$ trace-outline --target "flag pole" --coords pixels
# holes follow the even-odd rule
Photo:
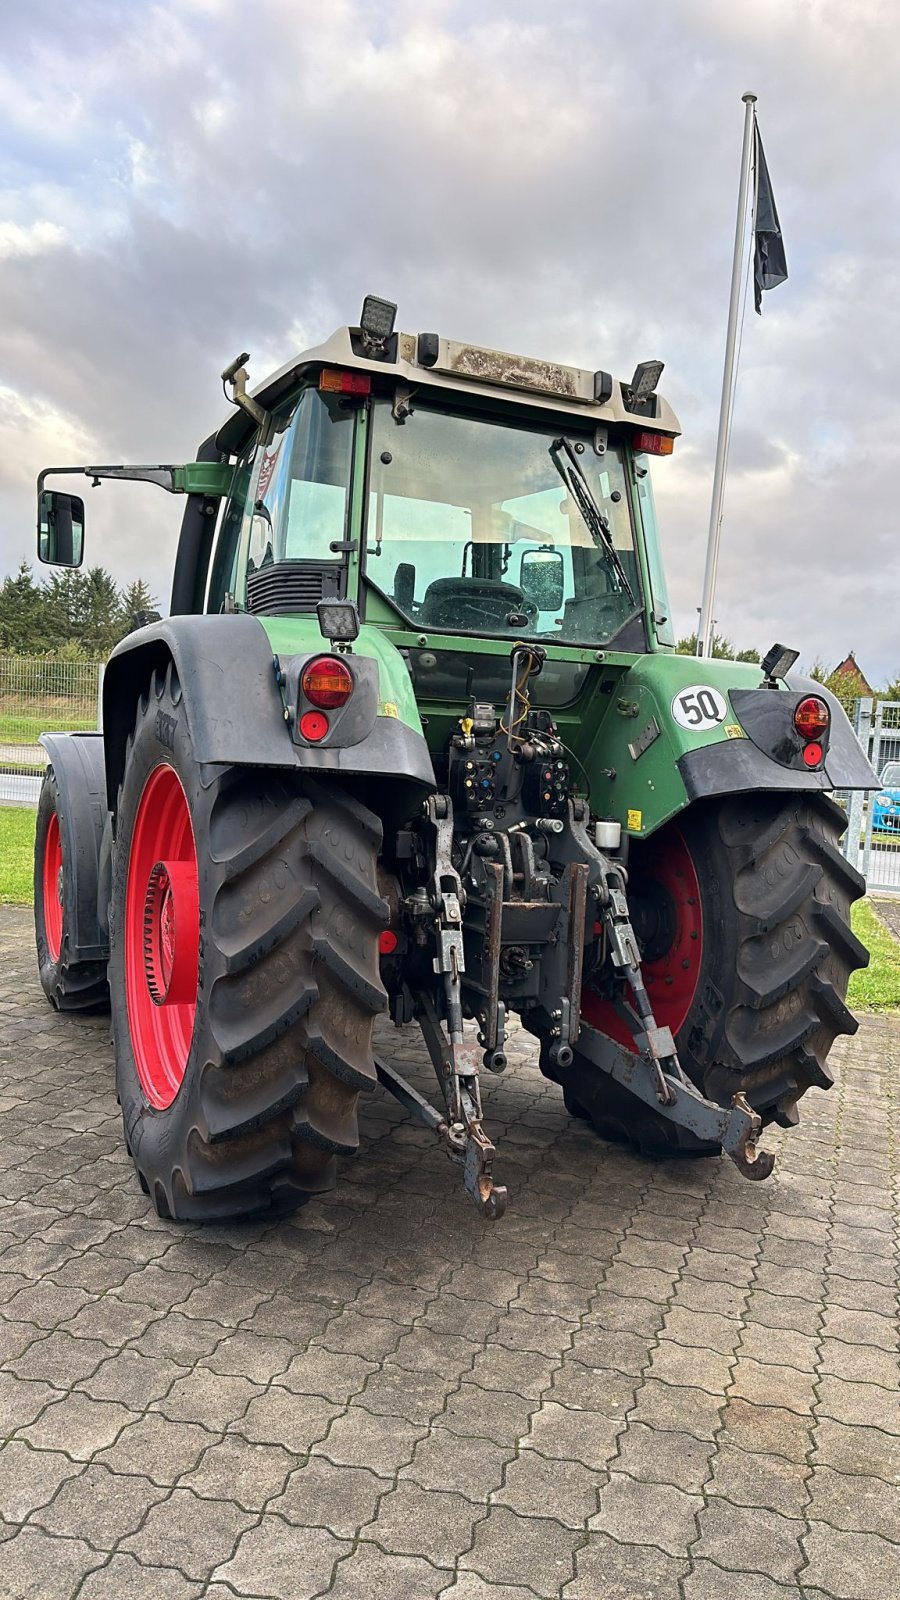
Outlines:
[[[713,632],[713,612],[724,496],[726,455],[734,376],[735,355],[743,262],[743,253],[750,172],[753,125],[757,96],[749,92],[742,96],[745,112],[739,191],[719,423],[702,600],[698,625],[696,656],[711,655]]]

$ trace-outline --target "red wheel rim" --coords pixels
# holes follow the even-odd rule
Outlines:
[[[150,774],[138,804],[128,862],[124,929],[126,1002],[130,1037],[140,1083],[150,1104],[161,1111],[172,1104],[183,1082],[194,1029],[199,962],[199,906],[197,856],[188,802],[180,780],[172,767],[162,764]]]
[[[671,823],[647,841],[633,844],[629,860],[629,896],[640,897],[643,885],[665,892],[673,918],[672,938],[663,954],[642,964],[643,975],[658,1026],[668,1026],[676,1037],[684,1024],[694,999],[700,972],[703,943],[703,924],[699,882],[688,846],[679,828]],[[584,1020],[635,1052],[632,1033],[611,1003],[587,986],[583,994],[582,1009]]]
[[[61,839],[58,815],[54,810],[50,818],[44,840],[42,893],[44,930],[50,957],[53,962],[58,962],[61,951],[63,923],[63,869]]]

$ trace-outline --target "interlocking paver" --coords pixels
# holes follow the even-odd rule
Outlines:
[[[80,1580],[104,1560],[82,1540],[54,1538],[38,1528],[26,1526],[0,1545],[2,1590],[15,1600],[69,1600]]]
[[[168,1498],[152,1506],[138,1531],[121,1541],[121,1550],[132,1553],[145,1564],[159,1566],[174,1565],[188,1577],[201,1581],[211,1577],[214,1567],[230,1558],[241,1533],[255,1521],[254,1514],[243,1511],[230,1500],[213,1500],[202,1497],[185,1488],[175,1488]]]
[[[387,1600],[422,1600],[443,1594],[453,1576],[452,1569],[439,1569],[420,1558],[388,1553],[365,1541],[348,1557],[338,1563],[332,1587],[328,1591],[328,1600]]]
[[[491,1495],[492,1503],[507,1506],[522,1516],[533,1517],[549,1517],[566,1526],[579,1528],[597,1508],[597,1473],[578,1462],[547,1458],[534,1450],[525,1450],[506,1466],[504,1484]]]
[[[810,1497],[809,1517],[838,1529],[876,1533],[900,1545],[900,1486],[852,1474],[839,1473],[826,1466],[818,1466],[813,1469],[807,1485]]]
[[[86,1539],[95,1549],[108,1551],[122,1538],[136,1531],[150,1508],[166,1497],[167,1490],[153,1485],[149,1479],[133,1475],[114,1475],[102,1464],[86,1466],[77,1477],[69,1477],[51,1502],[33,1514],[31,1521],[54,1535]]]
[[[503,1506],[493,1506],[484,1518],[475,1525],[472,1548],[460,1557],[461,1569],[475,1571],[489,1582],[504,1584],[526,1584],[539,1594],[556,1593],[574,1576],[574,1551],[580,1537],[551,1519],[523,1517]]]
[[[747,1573],[760,1573],[776,1582],[791,1583],[804,1560],[800,1540],[805,1528],[803,1523],[762,1508],[737,1506],[719,1497],[711,1500],[701,1511],[698,1519],[700,1538],[692,1550],[693,1557],[707,1559],[726,1569],[731,1568]]]
[[[591,1533],[588,1543],[576,1552],[576,1578],[562,1590],[565,1600],[618,1600],[665,1600],[677,1594],[679,1580],[689,1569],[685,1558],[673,1558],[654,1546],[641,1544],[628,1544],[599,1533]],[[725,1590],[716,1599],[724,1600]]]
[[[687,1493],[668,1484],[643,1482],[613,1470],[607,1483],[600,1488],[600,1509],[590,1522],[590,1528],[627,1543],[637,1543],[651,1535],[651,1542],[669,1555],[680,1556],[697,1535],[696,1516],[704,1504],[699,1495]]]
[[[653,1428],[634,1421],[621,1436],[619,1452],[613,1464],[615,1470],[646,1481],[672,1485],[687,1492],[699,1492],[709,1475],[711,1444],[689,1434]]]
[[[415,1445],[412,1461],[400,1469],[399,1480],[411,1480],[425,1488],[453,1490],[486,1505],[489,1491],[500,1487],[504,1464],[514,1456],[515,1446],[513,1442],[504,1447],[481,1437],[459,1437],[448,1430],[435,1428]]]
[[[80,1465],[61,1452],[34,1450],[20,1440],[9,1440],[0,1449],[0,1517],[9,1523],[23,1522],[34,1510],[50,1501],[62,1483],[82,1470]]]
[[[20,1436],[36,1449],[63,1450],[77,1460],[88,1460],[96,1452],[112,1444],[123,1427],[134,1420],[134,1413],[119,1403],[92,1400],[88,1395],[74,1391],[62,1396],[56,1394],[37,1419],[28,1426],[19,1430]]]
[[[893,1019],[872,1020],[837,1050],[838,1089],[806,1099],[799,1131],[765,1133],[780,1160],[769,1183],[748,1187],[726,1162],[648,1164],[568,1119],[555,1088],[534,1071],[531,1041],[511,1030],[509,1071],[488,1089],[487,1123],[499,1136],[498,1172],[512,1193],[507,1218],[493,1230],[464,1205],[455,1174],[395,1104],[379,1093],[363,1103],[361,1156],[346,1165],[337,1190],[284,1221],[183,1229],[154,1217],[121,1149],[105,1021],[58,1017],[47,1010],[33,978],[25,913],[0,910],[0,1439],[0,1591],[81,1600],[223,1600],[256,1595],[344,1600],[598,1600],[732,1600],[894,1600],[900,1539],[900,1442],[893,1088],[900,1033]],[[414,1032],[386,1033],[382,1048],[431,1093]]]
[[[811,1588],[819,1587],[838,1600],[889,1600],[897,1593],[898,1547],[877,1535],[840,1531],[823,1522],[812,1522],[805,1546],[809,1565],[803,1573],[803,1582]]]
[[[279,1445],[254,1442],[235,1434],[210,1444],[204,1451],[196,1466],[178,1479],[179,1486],[191,1488],[196,1494],[213,1499],[232,1499],[241,1509],[261,1511],[268,1500],[283,1490],[296,1464],[296,1455]]]
[[[388,1476],[394,1473],[411,1458],[414,1444],[428,1432],[425,1426],[412,1424],[392,1416],[373,1413],[354,1402],[332,1423],[322,1441],[313,1446],[313,1454],[323,1455],[336,1464],[354,1466],[363,1463],[379,1474]]]
[[[196,1600],[202,1595],[206,1596],[211,1593],[206,1587],[188,1579],[176,1569],[165,1567],[150,1567],[140,1564],[133,1555],[113,1554],[107,1564],[91,1572],[78,1592],[78,1600]]]
[[[809,1469],[774,1454],[759,1454],[721,1444],[712,1462],[713,1475],[706,1487],[707,1496],[721,1495],[737,1506],[754,1506],[773,1510],[785,1516],[797,1518],[802,1516],[808,1499]]]
[[[305,1465],[292,1473],[282,1494],[270,1500],[267,1509],[293,1524],[309,1527],[324,1527],[340,1538],[355,1538],[359,1530],[372,1521],[380,1499],[392,1489],[391,1480],[377,1475],[365,1467],[338,1466],[322,1457],[311,1457]]]

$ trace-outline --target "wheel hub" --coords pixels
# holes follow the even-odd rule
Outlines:
[[[150,870],[145,897],[143,921],[143,956],[144,974],[150,997],[156,1006],[184,1004],[192,999],[196,981],[196,946],[191,949],[190,930],[196,930],[199,915],[196,868],[193,863],[180,861],[157,861]]]

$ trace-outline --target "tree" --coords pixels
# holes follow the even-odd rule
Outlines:
[[[736,652],[732,643],[727,637],[713,633],[711,655],[716,658],[743,662],[760,663],[760,653],[752,648]],[[679,640],[676,646],[676,653],[684,655],[696,655],[697,635],[695,631],[693,634]]]
[[[86,577],[85,600],[85,617],[81,641],[91,655],[99,659],[107,655],[121,636],[120,618],[121,614],[120,596],[114,578],[100,566],[89,569]]]
[[[158,611],[158,602],[143,579],[136,579],[122,590],[119,597],[119,623],[120,635],[123,636],[135,626],[135,619],[141,615]]]
[[[42,636],[43,589],[35,583],[31,567],[26,561],[22,561],[15,576],[7,577],[0,588],[0,649],[12,653],[26,654],[38,652],[47,648]]]
[[[840,671],[829,669],[818,658],[809,670],[809,676],[824,686],[840,703],[852,722],[854,717],[856,701],[868,691],[860,674],[850,669]]]

